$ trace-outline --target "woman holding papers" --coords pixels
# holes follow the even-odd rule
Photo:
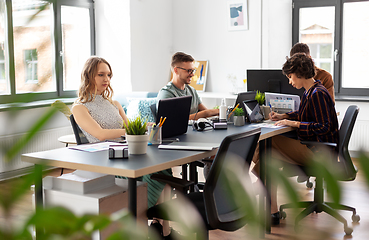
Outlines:
[[[291,126],[297,129],[298,140],[282,136],[277,136],[272,138],[272,157],[291,163],[303,165],[312,158],[314,149],[310,149],[305,145],[301,144],[300,141],[311,141],[337,143],[339,138],[337,116],[333,101],[329,93],[319,80],[314,80],[315,72],[315,68],[313,60],[308,56],[303,53],[295,53],[292,57],[287,59],[282,69],[292,86],[298,89],[304,88],[305,91],[301,99],[299,110],[284,114],[280,114],[273,112],[270,113],[270,119],[277,121],[275,125]],[[272,186],[271,199],[271,205],[272,219],[272,224],[279,224],[279,215],[276,197],[276,186]],[[253,160],[258,168],[257,162],[259,158],[257,150]]]
[[[123,121],[127,124],[127,117],[120,103],[112,100],[113,90],[110,84],[111,79],[113,75],[111,65],[104,59],[99,57],[93,56],[86,61],[81,76],[81,83],[78,94],[78,98],[74,104],[72,110],[75,120],[90,143],[102,141],[109,139],[119,138],[123,135],[125,135],[125,129],[123,129]],[[154,206],[162,194],[165,184],[154,180],[150,179],[150,175],[145,175],[141,180],[148,183],[148,207]],[[159,172],[165,175],[172,175],[171,169]]]

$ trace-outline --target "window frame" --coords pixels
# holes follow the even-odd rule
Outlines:
[[[369,88],[346,88],[342,87],[342,53],[343,45],[342,47],[343,31],[343,7],[345,3],[352,2],[360,2],[369,1],[369,0],[293,0],[292,15],[292,46],[299,41],[299,13],[301,8],[318,7],[323,7],[330,6],[335,7],[335,18],[334,41],[334,45],[333,52],[337,52],[336,56],[336,60],[333,60],[334,66],[333,77],[336,97],[345,96],[369,96]]]
[[[63,90],[63,65],[61,53],[62,49],[62,41],[61,10],[61,6],[68,6],[88,8],[90,13],[91,55],[95,55],[96,51],[95,30],[95,25],[94,0],[43,0],[52,4],[53,20],[53,26],[51,26],[51,30],[53,37],[52,47],[53,51],[52,68],[53,66],[53,76],[56,82],[56,91],[51,92],[33,93],[16,93],[15,78],[14,49],[13,21],[12,0],[5,0],[5,19],[7,28],[5,29],[6,47],[8,51],[4,53],[9,55],[4,58],[9,57],[4,61],[8,64],[8,68],[6,71],[8,74],[6,81],[9,79],[10,95],[0,95],[0,104],[13,103],[17,102],[46,100],[64,98],[72,98],[77,97],[76,90]]]

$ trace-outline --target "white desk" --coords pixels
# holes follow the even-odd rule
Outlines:
[[[69,134],[71,135],[65,135],[58,138],[58,141],[62,143],[65,143],[66,145],[67,148],[69,144],[73,144],[75,145],[77,144],[76,141],[74,134]]]
[[[147,154],[141,155],[130,155],[128,159],[120,159],[110,160],[108,157],[108,151],[92,152],[85,152],[67,148],[63,148],[33,153],[23,154],[21,158],[23,161],[35,164],[35,169],[38,174],[38,178],[35,184],[35,195],[37,206],[43,207],[42,176],[42,169],[41,164],[58,167],[83,170],[108,174],[128,177],[129,209],[135,216],[137,211],[136,198],[136,186],[137,178],[147,174],[158,172],[172,167],[193,162],[216,154],[217,149],[210,151],[161,150],[155,146],[148,146]],[[256,128],[253,124],[249,124],[239,127],[229,125],[227,130],[193,131],[190,125],[186,134],[179,136],[180,141],[197,142],[210,142],[220,144],[225,136]],[[270,137],[291,131],[291,127],[285,127],[276,129],[268,128],[262,128],[260,139],[261,159],[263,159],[265,150],[271,146]],[[265,178],[265,167],[261,164],[261,176],[262,182]],[[265,211],[270,213],[267,208]],[[265,183],[268,184],[268,178]]]

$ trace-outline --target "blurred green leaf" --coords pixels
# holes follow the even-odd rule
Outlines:
[[[231,204],[235,206],[235,209],[241,209],[241,211],[247,215],[245,220],[247,224],[253,226],[248,228],[253,236],[258,236],[260,228],[264,226],[264,220],[260,216],[258,212],[258,205],[256,201],[256,194],[251,186],[253,186],[248,172],[248,168],[239,167],[245,165],[245,160],[235,155],[228,154],[227,157],[226,162],[223,166],[219,178],[223,180],[224,184],[224,190],[226,191],[227,201]]]
[[[63,236],[70,235],[72,233],[76,223],[78,219],[72,212],[64,208],[60,207],[53,207],[44,209],[42,208],[35,214],[30,218],[26,226],[34,226],[46,229],[45,230],[45,235],[55,234],[59,234]],[[49,230],[52,229],[52,231]]]
[[[69,121],[70,117],[70,116],[72,113],[69,107],[63,102],[59,100],[57,100],[52,104],[51,105],[51,106],[56,108],[66,116]]]
[[[17,141],[7,152],[5,157],[5,161],[9,162],[10,161],[18,154],[21,152],[21,151],[31,140],[38,132],[52,117],[58,110],[58,109],[54,107],[49,107],[51,108],[48,108],[44,115],[32,126],[30,130]]]
[[[359,155],[358,161],[360,166],[360,172],[362,172],[364,174],[365,178],[364,178],[366,182],[368,189],[369,187],[369,158],[365,153],[364,151],[361,151]]]
[[[294,174],[290,174],[290,172],[294,172],[295,171],[294,167],[288,168],[285,166],[282,172],[280,168],[283,164],[280,161],[276,159],[271,158],[267,160],[267,171],[273,183],[278,185],[284,188],[286,196],[293,205],[297,208],[297,204],[300,200],[300,196],[297,194],[295,186],[291,183],[291,179],[287,176],[294,176]]]
[[[147,228],[147,225],[143,226],[142,222],[136,220],[130,213],[127,209],[123,209],[123,210],[111,214],[110,219],[112,222],[120,224],[119,225],[119,230],[110,235],[107,239],[108,240],[147,240],[148,236],[146,231],[142,230],[143,229]],[[150,236],[150,240],[159,240],[161,239],[157,234],[155,235],[151,234]]]
[[[15,204],[24,196],[24,194],[28,193],[30,190],[31,185],[34,184],[34,180],[36,176],[36,172],[33,172],[29,174],[21,177],[18,181],[13,181],[11,187],[5,191],[1,191],[0,194],[0,203],[2,207],[5,212],[10,211]]]
[[[338,169],[335,168],[332,164],[331,159],[326,153],[322,152],[323,153],[317,154],[316,153],[314,158],[309,166],[310,169],[314,169],[314,175],[323,179],[324,179],[326,188],[327,190],[327,194],[332,200],[334,204],[339,204],[341,199],[341,185],[340,187],[338,180],[339,178],[338,173],[339,175]]]

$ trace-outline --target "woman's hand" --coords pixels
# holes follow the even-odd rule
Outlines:
[[[300,124],[300,122],[296,121],[286,120],[288,119],[285,119],[278,121],[274,124],[277,126],[288,126],[292,127],[299,128]]]
[[[275,112],[271,111],[269,114],[269,119],[273,120],[271,121],[276,121],[288,118],[289,117],[285,114],[279,114]]]

